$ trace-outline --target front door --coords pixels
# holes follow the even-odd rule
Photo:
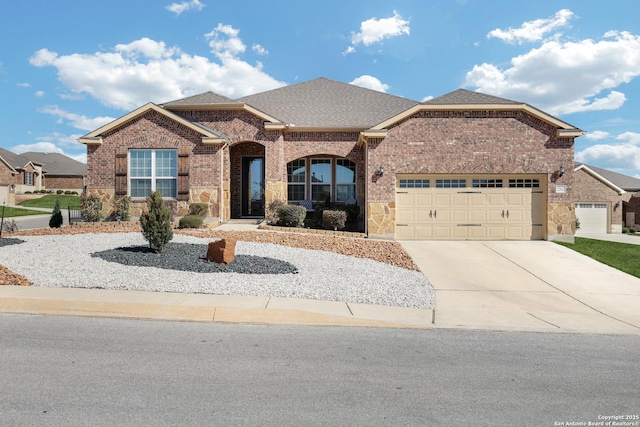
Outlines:
[[[265,190],[264,157],[244,157],[242,160],[242,216],[249,217],[263,217],[265,212]]]

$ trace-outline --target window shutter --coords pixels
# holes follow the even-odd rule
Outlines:
[[[126,152],[122,153],[117,153],[115,156],[115,196],[127,196],[127,168],[128,170],[127,161],[127,153]]]
[[[189,179],[188,156],[189,158],[188,152],[180,151],[178,154],[178,200],[183,201],[189,201]]]

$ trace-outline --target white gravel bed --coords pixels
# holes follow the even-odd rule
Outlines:
[[[24,276],[36,286],[91,288],[228,295],[243,295],[302,298],[430,309],[435,308],[435,292],[422,273],[408,270],[371,260],[351,257],[330,252],[293,248],[279,245],[238,241],[235,255],[241,254],[272,258],[293,264],[299,271],[295,274],[246,274],[226,272],[206,273],[189,272],[149,267],[128,266],[91,256],[92,253],[120,247],[148,245],[140,233],[92,234],[37,236],[19,236],[24,243],[0,248],[0,263],[14,272]],[[176,234],[171,242],[205,244],[213,240]],[[206,256],[206,245],[201,256]]]

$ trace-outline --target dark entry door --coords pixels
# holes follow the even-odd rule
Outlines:
[[[264,190],[265,186],[264,169],[264,157],[244,157],[242,161],[242,216],[260,217],[264,216],[265,210],[265,194]]]

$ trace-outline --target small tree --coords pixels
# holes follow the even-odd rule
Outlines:
[[[149,242],[150,248],[159,253],[161,253],[165,246],[173,237],[173,233],[171,225],[171,220],[172,212],[165,206],[161,192],[157,191],[150,194],[146,200],[147,208],[147,212],[140,216],[140,221],[144,238]]]
[[[128,195],[117,200],[115,204],[115,211],[114,213],[117,218],[122,221],[130,221],[130,207],[131,199]]]
[[[62,226],[63,222],[63,217],[61,212],[59,199],[56,198],[56,199],[52,215],[51,215],[49,223],[50,228],[59,228]]]
[[[81,215],[84,221],[89,222],[97,222],[102,221],[103,217],[100,211],[101,205],[101,201],[98,195],[92,194],[83,193],[80,198],[81,202]]]

